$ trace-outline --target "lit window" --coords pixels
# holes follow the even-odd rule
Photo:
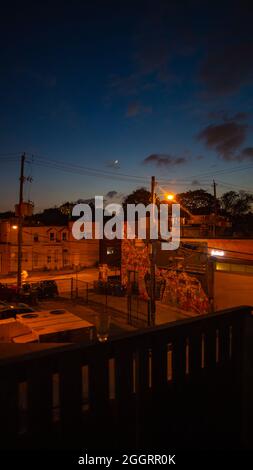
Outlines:
[[[216,265],[216,270],[219,271],[230,271],[230,264],[228,263],[223,263],[217,262]]]
[[[115,250],[113,247],[107,247],[107,255],[111,255],[114,254]]]

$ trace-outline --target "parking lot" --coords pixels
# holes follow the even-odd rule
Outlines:
[[[96,318],[103,310],[101,306],[95,307],[91,307],[87,305],[82,305],[74,301],[68,300],[56,299],[58,300],[46,300],[40,302],[38,308],[44,310],[61,309],[65,309],[72,313],[89,322],[96,325]],[[110,336],[119,336],[127,332],[135,331],[137,329],[132,326],[127,324],[126,319],[114,312],[113,313],[108,310],[108,314],[111,315],[110,332]]]

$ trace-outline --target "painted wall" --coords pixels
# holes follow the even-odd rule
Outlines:
[[[215,310],[220,310],[237,306],[245,305],[249,305],[253,307],[253,275],[248,275],[233,273],[222,272],[216,271],[214,275],[214,306]]]

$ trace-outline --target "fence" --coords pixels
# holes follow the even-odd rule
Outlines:
[[[83,449],[84,443],[86,449],[170,449],[239,449],[252,447],[253,437],[252,421],[253,417],[253,372],[252,368],[253,354],[252,336],[253,332],[253,321],[250,307],[242,307],[204,316],[134,333],[102,344],[95,343],[88,346],[78,344],[57,346],[53,345],[0,345],[0,447],[15,449]]]
[[[67,278],[60,278],[55,279],[57,286],[59,297],[63,299],[71,299],[100,308],[104,310],[110,310],[111,312],[121,316],[130,324],[137,326],[150,326],[150,306],[148,301],[141,299],[136,296],[127,297],[121,287],[117,286],[113,289],[108,285],[104,283],[92,282],[83,281],[75,277]],[[38,285],[38,282],[31,282],[30,285]],[[39,282],[43,281],[41,278]],[[13,284],[9,284],[10,287]]]
[[[133,295],[129,296],[125,295],[121,290],[115,290],[113,294],[111,290],[105,285],[107,284],[91,283],[73,279],[73,298],[78,298],[78,300],[94,306],[102,306],[104,310],[109,310],[118,314],[125,318],[130,325],[137,326],[150,326],[150,304],[148,300],[145,300]]]

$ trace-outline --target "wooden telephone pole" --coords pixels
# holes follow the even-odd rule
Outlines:
[[[156,267],[156,240],[150,240],[151,251],[150,256],[150,289],[151,311],[151,325],[153,326],[155,325],[156,313],[156,273],[155,275]],[[155,192],[155,185],[156,185],[154,176],[152,176],[151,181],[151,203],[154,204],[156,203]],[[154,213],[150,213],[150,228],[151,228],[152,221],[151,223],[151,217],[155,217]]]
[[[18,257],[17,278],[17,286],[18,292],[19,292],[22,286],[22,244],[23,216],[23,189],[25,177],[24,177],[25,153],[21,156],[20,178],[19,179],[20,183],[19,188],[19,195],[18,216]]]
[[[216,227],[217,211],[217,199],[216,184],[215,180],[213,180],[213,184],[214,198],[214,213],[213,230],[213,236],[215,239],[216,233]]]

